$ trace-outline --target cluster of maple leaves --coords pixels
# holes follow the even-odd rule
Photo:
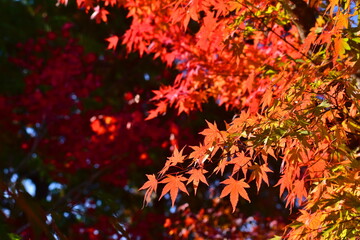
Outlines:
[[[224,131],[219,130],[215,124],[208,123],[208,128],[201,133],[205,136],[203,144],[193,147],[189,155],[176,149],[158,175],[147,175],[148,179],[141,189],[146,189],[145,200],[148,204],[159,184],[164,184],[160,198],[169,192],[173,205],[179,191],[189,194],[185,184],[193,183],[195,194],[200,182],[209,185],[206,174],[225,176],[220,198],[229,195],[234,211],[240,197],[250,201],[246,191],[251,181],[255,181],[259,192],[262,182],[269,184],[267,174],[278,170],[282,175],[277,184],[289,207],[303,206],[299,216],[286,236],[291,239],[312,239],[318,237],[326,238],[330,236],[353,238],[359,233],[359,228],[355,226],[359,219],[359,213],[355,205],[359,203],[359,174],[358,155],[359,125],[359,97],[357,79],[359,49],[358,45],[359,39],[356,29],[359,4],[355,1],[286,1],[282,2],[268,1],[181,1],[116,1],[128,10],[133,23],[122,39],[129,51],[137,50],[141,54],[154,54],[169,65],[174,64],[180,72],[171,86],[164,86],[154,92],[155,109],[150,112],[149,119],[166,112],[168,106],[174,106],[179,113],[191,111],[213,98],[221,105],[239,110],[239,116],[229,123]],[[309,19],[314,17],[313,23],[300,18],[299,8],[308,12]],[[281,169],[271,169],[269,157],[281,162]]]
[[[120,38],[129,52],[136,51],[141,55],[149,54],[176,68],[179,72],[171,85],[162,86],[155,92],[152,101],[156,108],[149,112],[147,119],[152,119],[167,112],[173,106],[180,114],[202,109],[203,104],[213,98],[218,104],[239,112],[223,131],[214,123],[207,122],[208,127],[200,133],[204,136],[203,142],[187,149],[176,148],[157,175],[147,174],[148,180],[139,190],[146,190],[144,201],[149,204],[161,185],[160,199],[169,193],[173,206],[180,191],[189,194],[187,185],[192,184],[195,195],[201,185],[214,186],[213,179],[220,180],[219,198],[229,197],[234,213],[241,198],[250,202],[248,190],[254,181],[257,191],[261,191],[262,183],[270,184],[268,174],[275,172],[281,174],[277,184],[288,208],[301,207],[298,217],[289,225],[284,233],[284,239],[354,239],[360,234],[359,223],[360,172],[359,155],[360,130],[359,117],[360,103],[358,78],[360,38],[357,29],[358,21],[352,20],[358,16],[359,2],[350,0],[340,1],[290,1],[194,0],[161,1],[153,0],[128,1],[122,0],[79,0],[76,4],[98,22],[107,22],[111,7],[124,7],[133,23],[123,36],[110,36],[108,48],[115,48]],[[110,125],[106,136],[111,142],[117,136],[113,129],[125,125],[112,116],[92,118],[92,130],[98,134],[95,138],[103,136],[102,124]],[[307,22],[299,17],[299,8],[310,14],[314,21]],[[64,0],[58,2],[66,5]]]

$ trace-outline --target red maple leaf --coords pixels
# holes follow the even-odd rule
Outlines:
[[[111,49],[115,50],[119,39],[119,37],[115,35],[113,36],[112,36],[106,39],[106,41],[110,42],[109,43],[108,47],[107,48],[107,49]]]
[[[107,22],[107,16],[109,13],[106,9],[99,7],[101,6],[97,6],[93,8],[94,11],[92,15],[91,14],[91,19],[95,19],[96,23],[100,23],[101,21],[106,22]]]

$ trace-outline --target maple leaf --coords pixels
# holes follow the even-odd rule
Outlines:
[[[339,56],[341,60],[342,59],[346,56],[345,55],[346,50],[351,50],[351,48],[347,42],[349,40],[346,38],[335,38],[334,41],[334,56],[337,58]]]
[[[222,136],[220,132],[217,127],[216,123],[212,124],[209,122],[207,120],[208,128],[199,133],[205,136],[204,143],[205,145],[212,144],[215,142],[219,142],[218,141]]]
[[[175,145],[175,149],[172,156],[168,158],[168,159],[165,164],[165,165],[161,171],[159,172],[161,176],[165,174],[171,166],[174,166],[178,164],[179,163],[183,163],[183,162],[186,157],[185,155],[182,155],[183,151],[185,147],[179,152],[176,146]]]
[[[265,108],[265,107],[270,106],[273,100],[273,93],[271,89],[272,88],[267,88],[267,89],[263,95],[261,101],[262,106],[262,110],[266,109]]]
[[[305,187],[305,180],[303,179],[298,179],[294,181],[293,186],[293,192],[297,198],[298,200],[298,204],[301,205],[301,204],[304,198],[305,200],[308,194],[307,191]]]
[[[326,173],[326,166],[327,162],[322,159],[320,159],[312,163],[311,164],[308,168],[309,174],[311,178],[320,177],[325,171]]]
[[[264,150],[263,159],[264,157],[267,153],[268,154],[274,158],[275,159],[277,159],[276,155],[272,147],[270,146],[266,146],[265,145]],[[267,156],[265,157],[266,159],[267,157]]]
[[[186,155],[182,155],[183,153],[183,151],[185,147],[180,150],[180,153],[178,150],[176,146],[175,147],[175,148],[172,156],[168,158],[171,164],[171,166],[175,166],[176,165],[179,163],[183,163],[183,162],[186,157]]]
[[[247,170],[251,164],[251,158],[245,156],[244,152],[237,153],[237,156],[230,161],[229,160],[229,164],[234,164],[234,169],[233,167],[232,175],[233,175],[239,171],[240,169],[242,170],[244,175],[246,176]]]
[[[316,212],[313,214],[310,213],[305,210],[301,209],[299,209],[299,210],[301,214],[298,218],[297,220],[304,223],[310,229],[319,229],[321,226],[322,225],[324,216],[323,213]]]
[[[149,120],[152,119],[156,117],[160,114],[162,114],[166,113],[167,105],[168,104],[164,101],[161,101],[156,104],[156,107],[157,105],[156,109],[151,110],[150,109],[149,114],[145,120]]]
[[[93,8],[94,11],[90,18],[96,20],[96,23],[100,23],[101,21],[106,22],[107,22],[107,16],[109,13],[108,11],[103,8],[99,7],[101,6],[97,6]]]
[[[147,175],[148,181],[144,183],[144,184],[140,189],[139,187],[139,191],[141,190],[145,190],[146,188],[146,192],[144,198],[143,207],[146,201],[146,205],[148,205],[150,203],[151,199],[151,195],[154,191],[156,194],[157,186],[158,182],[155,175],[153,173],[152,175],[148,174]]]
[[[222,198],[230,194],[230,200],[232,205],[233,211],[234,212],[238,201],[239,195],[243,198],[250,202],[251,202],[245,189],[251,187],[245,182],[243,181],[246,179],[236,180],[230,176],[229,178],[221,182],[223,184],[227,184],[224,188],[221,193],[220,198]]]
[[[108,38],[106,38],[106,41],[110,42],[109,43],[108,47],[107,48],[107,49],[111,49],[115,50],[119,39],[119,37],[115,35],[113,36],[112,36]]]
[[[191,147],[193,150],[192,154],[191,152],[189,158],[193,158],[195,163],[200,164],[198,165],[203,165],[205,161],[209,158],[210,154],[213,152],[214,148],[213,146],[207,145],[202,145],[200,142],[200,146],[191,146]]]
[[[249,110],[247,111],[242,111],[242,112],[239,117],[238,117],[233,120],[231,125],[229,129],[231,131],[237,132],[241,132],[242,128],[242,126],[246,124],[247,123],[250,116],[250,112]]]
[[[182,182],[187,180],[188,179],[182,176],[184,175],[171,176],[173,175],[167,175],[165,179],[164,179],[159,183],[166,183],[166,184],[163,189],[160,197],[159,200],[168,192],[170,193],[171,200],[172,202],[172,206],[174,206],[175,201],[178,194],[179,189],[180,190],[188,194],[189,196],[189,194],[184,183]]]
[[[225,15],[228,11],[228,3],[223,1],[219,1],[214,7],[215,10],[216,8],[216,18],[217,18],[221,15]]]
[[[258,193],[261,185],[261,182],[264,181],[269,187],[268,175],[267,177],[267,172],[273,172],[271,169],[270,170],[266,164],[264,164],[260,166],[256,164],[252,166],[249,169],[253,170],[251,175],[249,181],[251,181],[255,179]]]
[[[220,170],[221,174],[222,175],[223,175],[225,168],[228,164],[228,162],[226,158],[224,158],[220,160],[217,167],[215,168],[213,172],[216,172],[217,175]]]
[[[187,182],[187,185],[192,182],[193,182],[193,185],[195,194],[196,196],[197,189],[200,181],[206,184],[207,185],[209,185],[204,175],[204,173],[208,173],[207,172],[206,170],[201,168],[199,169],[193,168],[186,173],[191,175],[190,176]]]

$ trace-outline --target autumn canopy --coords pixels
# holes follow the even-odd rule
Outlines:
[[[138,117],[124,114],[120,117],[109,117],[112,113],[101,115],[90,114],[93,134],[85,133],[75,136],[70,131],[68,137],[88,136],[86,141],[77,138],[77,152],[66,151],[72,156],[53,156],[47,164],[66,169],[60,157],[79,159],[76,164],[80,169],[92,164],[102,165],[105,152],[102,144],[113,144],[126,155],[126,151],[134,151],[132,146],[117,142],[120,130],[132,129],[122,137],[134,138],[132,145],[142,141],[142,137],[134,137],[140,132],[145,135],[159,121],[175,110],[178,117],[185,118],[196,112],[206,112],[206,105],[215,103],[233,116],[229,120],[217,115],[218,122],[202,119],[201,141],[197,143],[173,140],[189,134],[167,121],[172,138],[162,140],[172,151],[168,157],[162,156],[160,168],[148,170],[143,176],[145,183],[136,187],[144,194],[145,210],[167,198],[173,207],[191,197],[207,198],[217,203],[218,210],[223,202],[230,202],[231,211],[219,210],[228,215],[241,213],[243,204],[252,203],[252,196],[275,190],[287,209],[295,212],[285,230],[272,232],[247,235],[240,231],[216,232],[216,226],[210,226],[194,227],[195,218],[191,217],[191,201],[178,207],[181,216],[176,224],[168,217],[164,225],[172,238],[186,239],[190,236],[196,239],[220,238],[241,239],[251,235],[256,239],[267,239],[281,233],[284,239],[356,239],[360,234],[360,44],[359,16],[360,6],[358,2],[349,0],[316,1],[294,0],[274,1],[202,0],[76,0],[77,9],[99,25],[126,20],[118,18],[120,9],[126,11],[127,28],[107,33],[106,42],[114,55],[121,54],[131,59],[133,53],[162,62],[174,73],[169,80],[152,89],[152,97],[146,101],[151,107],[144,112],[139,106]],[[87,97],[99,84],[101,72],[91,72],[96,60],[87,55],[69,66],[75,84],[65,93],[81,98]],[[143,143],[137,158],[145,168],[151,142]],[[105,169],[117,167],[120,171],[122,156],[118,159],[109,157]],[[42,102],[60,92],[46,91],[47,96],[39,94],[31,98]],[[70,54],[83,54],[71,40],[66,46]],[[73,1],[59,0],[58,7],[66,8]],[[159,127],[157,139],[170,132]],[[56,67],[58,61],[68,61],[56,58],[48,68]],[[135,95],[128,96],[127,101],[139,102]],[[25,67],[24,56],[15,62]],[[59,77],[48,84],[62,84]],[[60,113],[64,104],[52,107]],[[73,109],[83,109],[69,100]],[[48,114],[42,121],[46,122],[53,116]],[[118,50],[123,46],[127,47],[125,53]],[[19,121],[33,121],[19,117]],[[35,74],[37,66],[31,66]],[[40,73],[32,78],[45,75]]]

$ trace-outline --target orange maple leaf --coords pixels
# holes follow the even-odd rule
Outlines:
[[[310,163],[308,169],[309,174],[311,178],[313,178],[320,177],[326,170],[326,166],[327,162],[325,160],[321,159],[316,159],[315,161]]]
[[[239,117],[235,118],[232,122],[228,130],[233,133],[234,132],[242,132],[243,130],[244,125],[249,124],[251,124],[251,122],[249,122],[250,114],[250,110],[246,111],[242,111]]]
[[[188,179],[182,176],[184,175],[171,176],[173,175],[167,175],[165,179],[164,179],[159,183],[166,183],[166,184],[163,189],[160,197],[159,200],[168,192],[170,193],[171,200],[172,202],[172,206],[174,206],[174,203],[178,194],[179,189],[180,190],[188,194],[189,196],[189,194],[184,183],[182,182],[187,180]]]
[[[267,90],[263,93],[261,101],[262,106],[262,110],[266,109],[265,108],[265,107],[270,106],[273,100],[273,90],[272,92],[271,88],[267,88]]]
[[[250,177],[249,181],[251,181],[255,179],[258,193],[262,182],[263,180],[269,187],[268,175],[267,177],[267,172],[273,172],[271,169],[270,170],[266,164],[264,164],[260,166],[256,164],[252,166],[248,169],[254,170],[253,171]]]
[[[212,144],[215,142],[218,142],[221,137],[222,137],[221,133],[218,129],[216,123],[212,124],[209,122],[207,120],[208,128],[199,133],[205,136],[204,143],[205,145]]]
[[[161,176],[165,174],[171,166],[175,166],[179,163],[183,163],[183,162],[186,157],[185,155],[182,155],[183,151],[185,147],[179,152],[176,146],[175,145],[175,149],[172,156],[168,158],[168,159],[165,164],[165,165],[161,171],[159,172]]]
[[[207,145],[202,145],[201,142],[199,146],[189,146],[194,150],[192,151],[194,152],[190,153],[189,158],[193,158],[195,163],[201,165],[203,165],[206,160],[216,151],[217,151],[218,148],[214,148],[213,146],[209,144]]]
[[[311,213],[305,210],[299,209],[299,210],[301,214],[298,218],[297,220],[303,223],[304,223],[305,227],[311,230],[316,229],[321,229],[321,227],[324,223],[325,214],[322,212],[316,212],[311,214]],[[315,235],[316,237],[316,234]]]
[[[293,186],[294,186],[293,191],[295,195],[298,199],[298,203],[300,206],[303,201],[303,199],[306,199],[308,195],[307,191],[305,187],[305,180],[303,179],[297,179],[296,181],[295,179]]]
[[[221,162],[219,162],[217,167],[215,168],[213,172],[215,172],[217,175],[220,170],[221,174],[222,175],[223,175],[225,168],[228,164],[228,162],[226,158],[224,158],[219,161]]]
[[[239,195],[243,198],[250,202],[251,202],[245,189],[251,187],[245,182],[243,181],[246,179],[236,180],[230,176],[229,178],[221,182],[222,184],[226,184],[228,186],[225,186],[221,193],[220,198],[222,198],[230,194],[230,200],[232,205],[233,211],[234,212],[238,201]]]
[[[240,169],[242,170],[244,175],[246,176],[247,170],[251,164],[251,158],[245,156],[244,152],[237,153],[237,156],[230,161],[229,164],[234,164],[234,166],[232,174],[233,175],[239,171]]]
[[[107,48],[107,49],[111,49],[115,50],[119,39],[119,37],[115,35],[113,36],[112,36],[106,39],[106,41],[110,42],[109,43],[108,47]]]
[[[193,182],[193,185],[195,194],[196,196],[197,189],[200,181],[206,184],[207,185],[209,185],[204,175],[207,171],[206,170],[201,168],[199,169],[193,168],[186,173],[191,175],[190,176],[187,182],[187,185],[192,182]]]
[[[148,181],[144,183],[144,185],[138,190],[145,190],[146,188],[146,192],[144,198],[143,207],[146,201],[146,205],[148,205],[151,200],[151,195],[154,191],[156,194],[157,186],[158,182],[154,174],[150,175],[151,174],[147,174]]]
[[[183,153],[183,151],[185,147],[184,148],[180,150],[180,153],[178,150],[176,146],[175,147],[175,148],[172,156],[168,158],[172,166],[177,165],[179,163],[183,163],[184,160],[186,156],[181,154]]]

